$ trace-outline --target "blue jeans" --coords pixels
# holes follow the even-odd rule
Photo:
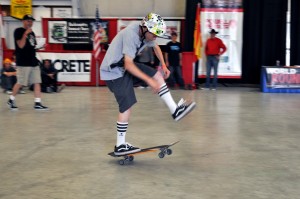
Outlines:
[[[169,66],[170,74],[168,81],[170,87],[174,87],[176,83],[182,88],[184,88],[185,84],[182,76],[182,70],[181,66]]]
[[[207,62],[206,67],[207,65],[206,77],[206,81],[205,86],[206,88],[210,88],[210,83],[211,79],[210,77],[212,67],[214,71],[213,82],[213,88],[216,88],[217,86],[217,80],[218,68],[219,58],[218,60],[217,56],[209,56],[211,55],[207,56]]]

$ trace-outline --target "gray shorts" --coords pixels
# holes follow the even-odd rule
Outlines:
[[[33,84],[36,83],[41,83],[41,75],[40,68],[39,66],[33,67],[19,67],[21,66],[17,67],[17,82],[18,84],[26,86],[30,84],[29,83]]]
[[[141,82],[141,80],[132,75],[128,72],[125,71],[124,76],[120,78],[113,80],[106,81],[106,84],[110,90],[114,94],[119,106],[119,112],[122,113],[129,109],[132,106],[137,102],[134,90],[134,85],[140,82]],[[139,69],[147,75],[151,77],[155,75],[157,71],[154,69],[146,65],[139,63],[135,63]]]

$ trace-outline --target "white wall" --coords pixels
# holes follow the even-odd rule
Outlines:
[[[78,10],[81,17],[95,17],[95,11],[97,5],[100,12],[100,17],[144,17],[147,13],[152,12],[158,13],[163,17],[185,17],[185,10],[186,0],[54,0],[56,1],[48,0],[33,0],[36,4],[34,5],[50,5],[55,2],[59,5],[69,5],[70,2],[73,2],[73,11],[74,9]],[[14,49],[13,33],[16,28],[22,26],[21,21],[9,18],[4,19],[6,42],[8,49]],[[37,36],[42,36],[42,30],[40,18],[43,17],[51,17],[51,12],[50,8],[40,7],[33,7],[33,16],[38,20],[35,21],[33,29]],[[74,8],[74,7],[78,6],[78,8]],[[77,17],[75,12],[75,17]]]
[[[152,12],[158,13],[163,17],[185,17],[185,10],[186,0],[80,0],[79,6],[80,8],[81,16],[86,17],[95,17],[95,9],[98,5],[100,13],[100,17],[144,17],[147,13]]]
[[[4,20],[4,32],[6,40],[6,44],[9,49],[15,49],[14,42],[14,32],[16,28],[21,27],[23,25],[21,20],[17,20],[9,17]],[[50,8],[40,7],[37,7],[33,8],[33,15],[36,20],[33,25],[33,30],[38,38],[42,36],[42,30],[41,17],[43,17],[47,18],[51,17],[51,12]]]

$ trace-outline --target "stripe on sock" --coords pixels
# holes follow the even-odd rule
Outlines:
[[[121,122],[117,122],[117,141],[116,146],[120,146],[120,145],[125,143],[125,139],[128,126],[128,122],[125,123]]]
[[[167,93],[170,92],[166,84],[161,87],[159,92],[158,93],[160,97],[161,97]]]
[[[174,101],[170,91],[166,84],[163,84],[161,87],[159,92],[158,93],[161,98],[165,103],[168,107],[170,111],[170,112],[172,115],[175,111],[177,107],[177,105]]]
[[[120,132],[126,132],[128,125],[128,123],[121,123],[117,122],[117,131]]]

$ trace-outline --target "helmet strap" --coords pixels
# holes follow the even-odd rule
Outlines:
[[[145,35],[148,31],[149,33],[148,29],[145,31],[144,32],[143,26],[140,26],[141,34],[142,32],[141,39],[142,43],[143,42],[145,38]]]

